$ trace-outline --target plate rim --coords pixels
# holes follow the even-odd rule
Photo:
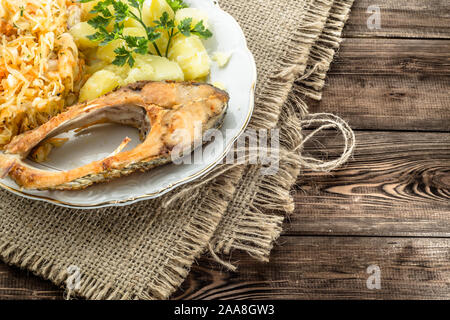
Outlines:
[[[53,204],[59,206],[73,209],[90,210],[111,207],[123,207],[147,200],[155,199],[183,185],[193,181],[207,174],[219,164],[229,152],[235,142],[243,133],[249,124],[254,110],[255,91],[257,79],[257,72],[256,63],[253,55],[248,46],[247,40],[243,31],[238,22],[227,12],[221,9],[217,2],[213,0],[213,4],[230,18],[237,26],[244,40],[245,48],[244,50],[250,59],[252,70],[252,83],[250,91],[249,110],[246,116],[246,120],[236,136],[232,138],[221,155],[213,162],[205,168],[187,177],[185,177],[156,192],[135,196],[121,200],[114,200],[85,205],[76,204],[72,204],[68,202],[55,199],[45,196],[41,196],[29,194],[21,189],[16,189],[7,185],[0,181],[0,187],[16,195],[21,196],[27,199],[41,201]]]

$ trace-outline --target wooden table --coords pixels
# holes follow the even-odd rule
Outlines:
[[[345,40],[330,71],[322,102],[309,102],[311,112],[332,112],[348,120],[355,130],[358,143],[353,159],[341,169],[330,174],[304,173],[298,180],[295,197],[297,209],[286,224],[284,233],[273,251],[270,264],[259,263],[244,254],[234,253],[231,259],[240,268],[237,273],[223,272],[214,262],[202,259],[174,298],[205,299],[221,298],[284,299],[450,299],[450,3],[446,0],[387,0],[375,2],[381,7],[381,30],[367,29],[367,7],[374,2],[369,0],[357,0],[344,33]],[[28,273],[0,263],[0,299],[20,298],[33,299],[61,299],[64,291]],[[368,266],[379,266],[381,289],[367,289]],[[340,149],[340,139],[330,138],[321,142],[337,154]],[[314,151],[316,146],[311,145],[308,151]]]

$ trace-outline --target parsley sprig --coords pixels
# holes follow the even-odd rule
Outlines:
[[[180,9],[186,8],[189,6],[186,4],[181,0],[166,0],[169,5],[173,10],[175,12],[179,10]]]
[[[164,12],[160,19],[153,22],[156,25],[152,27],[145,24],[142,17],[142,12],[144,0],[128,0],[124,1],[112,0],[104,0],[98,2],[90,13],[98,14],[87,22],[97,31],[93,34],[88,36],[90,40],[99,42],[99,46],[103,46],[115,40],[123,40],[126,44],[113,50],[116,55],[112,63],[116,65],[122,66],[127,63],[133,68],[135,61],[134,54],[139,54],[143,55],[148,53],[149,44],[152,44],[157,54],[162,57],[161,51],[156,42],[161,36],[164,31],[168,36],[168,44],[164,51],[164,57],[168,56],[169,48],[174,37],[180,33],[187,37],[193,34],[205,39],[211,37],[213,33],[204,27],[203,20],[192,26],[192,18],[186,18],[176,25],[175,20],[170,18],[168,13]],[[146,37],[141,37],[124,35],[124,21],[129,18],[133,19],[143,26],[146,33]],[[169,5],[175,12],[188,6],[181,0],[166,0]],[[84,4],[95,0],[78,0]],[[108,27],[113,24],[113,30],[108,32]],[[114,10],[114,13],[110,11],[111,6]]]
[[[168,44],[166,48],[165,55],[167,58],[169,48],[171,44],[172,39],[180,33],[187,37],[189,37],[193,34],[206,39],[212,36],[212,33],[203,25],[203,21],[198,22],[195,26],[192,26],[192,18],[185,18],[179,23],[177,27],[175,25],[175,20],[170,18],[168,13],[164,12],[160,19],[154,21],[157,30],[167,31],[168,37]]]

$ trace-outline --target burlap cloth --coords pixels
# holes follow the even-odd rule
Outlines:
[[[354,141],[353,133],[343,121],[331,115],[308,115],[305,104],[300,100],[298,92],[319,99],[327,70],[339,44],[342,28],[348,16],[353,0],[247,0],[220,0],[221,7],[235,17],[243,28],[258,68],[255,111],[250,128],[268,128],[279,127],[281,131],[280,168],[276,175],[269,176],[260,174],[260,165],[221,166],[207,177],[188,186],[184,186],[161,198],[125,207],[83,211],[63,208],[42,202],[24,199],[0,190],[0,256],[3,261],[21,267],[64,287],[72,266],[80,270],[80,285],[68,290],[69,294],[92,299],[166,299],[177,289],[187,275],[194,260],[203,253],[210,254],[231,269],[236,268],[227,261],[227,255],[233,250],[243,250],[258,259],[267,261],[274,242],[279,236],[285,213],[294,209],[290,191],[300,173],[301,166],[306,166],[316,170],[329,170],[344,162],[351,153]],[[336,128],[342,133],[345,145],[342,157],[328,162],[302,155],[302,147],[318,130]],[[308,138],[303,137],[301,130],[310,126],[317,127]]]

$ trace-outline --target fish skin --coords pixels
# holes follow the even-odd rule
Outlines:
[[[80,190],[96,183],[105,182],[140,171],[145,171],[171,162],[171,153],[174,147],[182,142],[185,147],[194,145],[193,136],[195,120],[202,122],[202,136],[207,130],[220,127],[227,112],[229,97],[226,92],[207,84],[191,82],[181,82],[165,81],[161,82],[141,81],[119,89],[89,102],[76,105],[51,119],[41,126],[16,137],[4,148],[4,152],[0,154],[0,172],[3,176],[9,175],[21,188],[43,190]],[[101,121],[114,122],[138,127],[145,140],[133,150],[125,151],[68,171],[52,172],[33,168],[23,162],[34,147],[44,140],[69,130]],[[178,128],[191,132],[191,140],[181,141],[174,133]]]

